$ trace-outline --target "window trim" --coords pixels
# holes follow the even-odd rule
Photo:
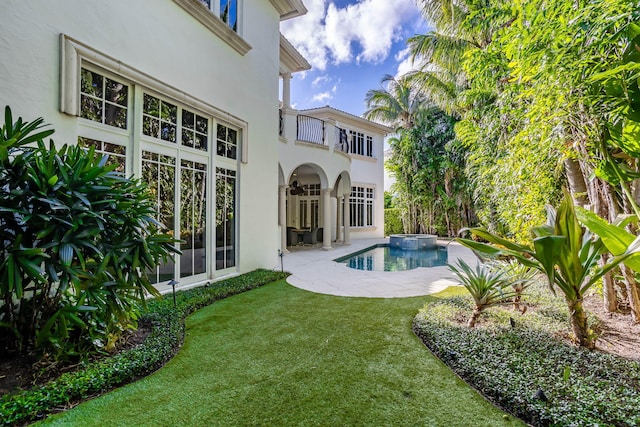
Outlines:
[[[60,111],[69,115],[79,117],[80,101],[80,89],[78,83],[82,66],[93,68],[97,67],[105,71],[131,83],[131,85],[140,86],[180,104],[189,106],[223,123],[227,123],[236,128],[241,134],[240,162],[244,164],[248,163],[248,123],[241,119],[202,100],[186,93],[124,63],[114,58],[104,54],[64,34],[60,34],[61,52],[60,94]],[[197,4],[197,0],[188,0]],[[205,6],[199,5],[205,9],[209,13]]]
[[[239,53],[244,56],[252,47],[237,33],[223,21],[211,10],[197,0],[174,0],[174,2],[187,12],[194,18]],[[242,29],[242,14],[239,12],[238,32]],[[239,1],[238,8],[241,6]]]

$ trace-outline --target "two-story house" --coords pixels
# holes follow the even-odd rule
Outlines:
[[[176,260],[149,273],[160,286],[173,277],[186,287],[231,274],[276,265],[278,251],[286,249],[287,225],[299,229],[322,225],[332,231],[321,237],[327,250],[335,240],[343,242],[358,229],[365,236],[382,235],[382,138],[385,128],[329,108],[297,113],[284,105],[280,129],[278,119],[279,77],[302,70],[308,64],[279,33],[279,22],[307,13],[301,0],[113,0],[109,1],[65,0],[46,2],[35,0],[5,0],[0,15],[0,106],[10,105],[15,115],[30,121],[40,116],[55,129],[55,143],[92,145],[120,165],[121,172],[144,179],[157,201],[157,219],[183,242]],[[300,131],[297,123],[304,115],[323,122],[322,144],[289,133]],[[295,145],[304,161],[285,150]],[[379,180],[368,176],[379,162]],[[290,195],[295,186],[305,189],[305,194]]]

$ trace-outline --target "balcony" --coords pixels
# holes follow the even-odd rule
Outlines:
[[[297,140],[316,144],[325,145],[325,121],[312,117],[301,115],[297,115]]]

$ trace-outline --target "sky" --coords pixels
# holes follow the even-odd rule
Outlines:
[[[381,80],[385,74],[398,75],[412,69],[405,41],[415,34],[424,34],[429,30],[416,5],[414,0],[302,0],[309,11],[306,15],[281,22],[281,31],[313,67],[310,71],[293,74],[291,82],[291,99],[292,107],[300,110],[328,105],[361,117],[366,109],[365,96],[368,90],[381,88]]]

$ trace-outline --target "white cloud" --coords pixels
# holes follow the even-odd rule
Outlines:
[[[331,80],[330,79],[328,75],[321,75],[323,76],[319,76],[313,80],[312,85],[312,87],[317,87],[325,83],[327,83]]]
[[[398,63],[397,71],[395,76],[396,78],[409,72],[415,69],[411,54],[409,48],[400,51],[395,55],[395,59]]]
[[[322,103],[327,101],[333,99],[333,95],[329,92],[322,92],[324,93],[319,93],[315,95],[312,97],[312,101],[318,102]]]
[[[305,4],[309,12],[306,16],[282,22],[282,32],[312,65],[315,69],[324,70],[330,61],[337,64],[351,61],[376,63],[388,58],[393,42],[402,38],[402,25],[408,21],[413,21],[418,13],[412,0],[357,0],[343,8],[338,8],[333,1],[323,0],[306,0]]]

